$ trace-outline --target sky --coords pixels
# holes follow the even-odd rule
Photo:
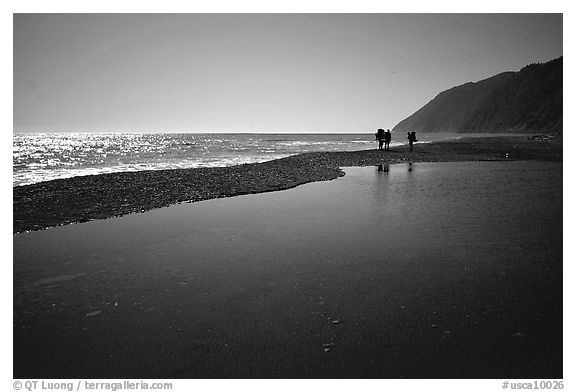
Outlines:
[[[446,89],[471,81],[477,81],[505,71],[516,71],[530,63],[547,61],[562,56],[562,14],[15,14],[13,21],[13,131],[18,132],[242,132],[277,133],[369,133],[378,128],[391,128]]]

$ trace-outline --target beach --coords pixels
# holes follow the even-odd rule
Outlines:
[[[116,173],[69,178],[13,187],[14,211],[13,232],[19,232],[42,229],[47,227],[106,218],[151,210],[179,203],[288,189],[305,183],[335,179],[345,174],[338,168],[346,166],[364,166],[410,162],[447,162],[493,160],[562,160],[562,143],[556,138],[545,141],[519,136],[515,137],[496,137],[468,138],[436,143],[416,144],[415,151],[409,152],[407,146],[394,147],[388,152],[369,150],[349,152],[334,152],[306,153],[266,162],[226,167],[162,170]]]
[[[57,180],[14,188],[14,378],[562,378],[562,140],[513,137],[471,139],[417,145],[411,154],[404,145],[389,152],[376,151],[308,153],[262,163],[227,167],[120,173]],[[379,171],[378,165],[388,165],[389,171]]]

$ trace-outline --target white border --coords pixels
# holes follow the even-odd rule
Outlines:
[[[2,193],[2,205],[5,223],[2,227],[2,243],[6,256],[2,261],[2,305],[9,317],[3,318],[2,327],[4,348],[2,358],[2,381],[7,384],[3,390],[12,390],[12,169],[10,164],[12,139],[12,77],[12,13],[105,12],[132,13],[142,12],[147,13],[226,12],[259,13],[266,12],[377,13],[381,12],[390,13],[406,12],[431,13],[485,12],[490,13],[564,13],[564,108],[573,108],[574,71],[571,40],[573,33],[574,19],[571,4],[567,1],[530,2],[526,1],[485,1],[472,3],[460,1],[419,1],[389,3],[378,1],[357,0],[353,1],[329,1],[297,0],[278,2],[259,0],[229,1],[130,1],[106,0],[87,2],[66,0],[46,1],[35,0],[31,1],[9,1],[4,3],[1,22],[3,51],[2,73],[4,77],[2,111],[3,128],[2,135],[2,184],[6,187]],[[174,380],[174,390],[182,391],[189,390],[261,390],[292,391],[296,389],[341,391],[353,389],[399,390],[409,388],[429,391],[501,391],[502,380],[272,380],[239,381],[235,380]],[[574,336],[575,325],[573,314],[574,285],[572,281],[575,261],[571,226],[575,216],[573,184],[574,160],[567,153],[564,168],[564,361],[565,389],[570,388],[574,379],[568,369],[573,368]],[[565,145],[572,147],[576,131],[570,110],[564,110]]]

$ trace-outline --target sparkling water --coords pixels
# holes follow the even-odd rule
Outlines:
[[[227,166],[267,161],[301,153],[315,151],[349,151],[374,149],[378,147],[373,134],[244,134],[128,133],[18,133],[13,135],[13,185],[17,186],[68,177],[116,172],[186,168]],[[448,139],[463,136],[454,134],[418,134],[420,142]],[[392,146],[406,143],[404,134],[393,134]]]

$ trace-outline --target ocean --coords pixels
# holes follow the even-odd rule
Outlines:
[[[13,138],[13,186],[17,186],[69,177],[117,172],[187,168],[227,166],[267,161],[306,152],[319,151],[349,151],[374,149],[378,147],[373,134],[203,134],[181,133],[14,133]],[[457,138],[464,134],[435,133],[418,135],[420,143]],[[393,134],[392,146],[406,143],[405,134]]]

